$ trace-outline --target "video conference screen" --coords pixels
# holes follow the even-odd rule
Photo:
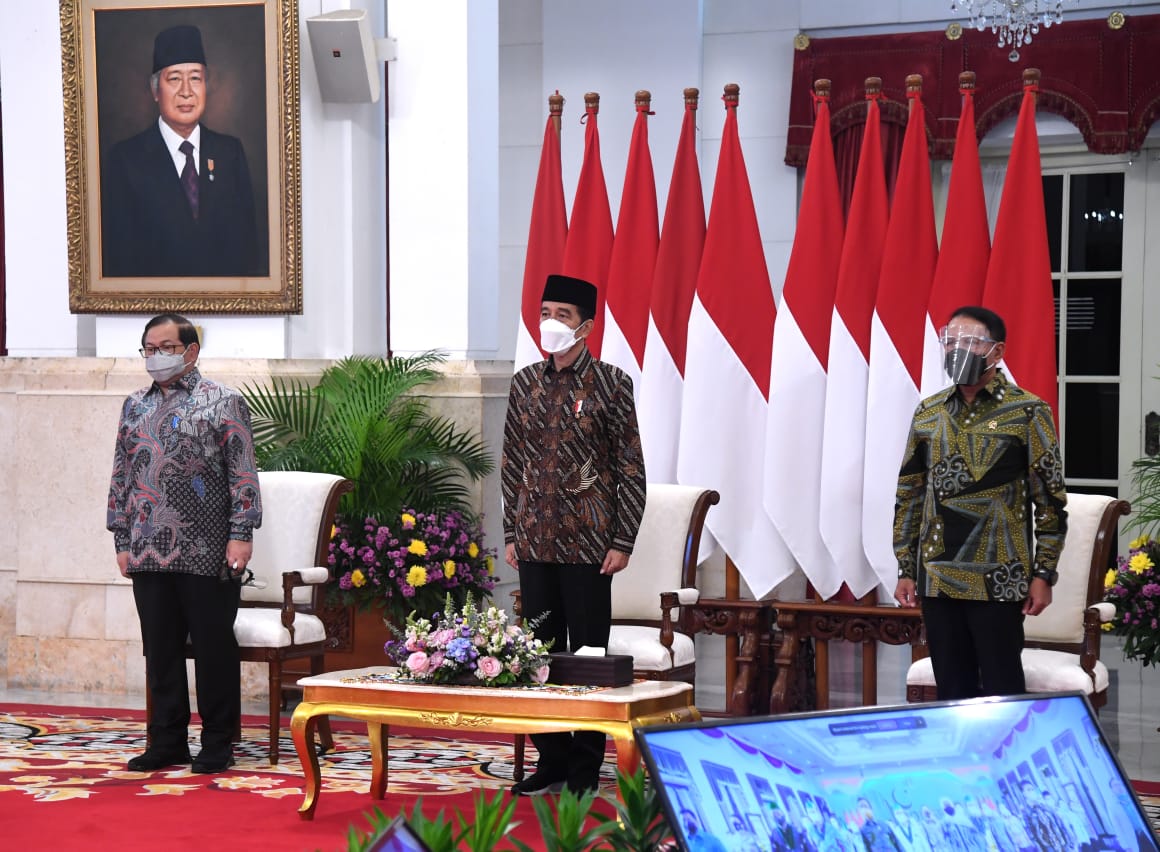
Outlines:
[[[652,778],[662,793],[668,818],[685,850],[867,849],[872,850],[1124,850],[1159,849],[1127,779],[1109,749],[1086,699],[1078,693],[839,711],[640,729],[636,733]]]

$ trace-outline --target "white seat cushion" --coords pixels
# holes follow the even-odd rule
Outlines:
[[[1093,677],[1081,669],[1079,655],[1056,651],[1036,649],[1024,649],[1022,657],[1026,683],[1028,692],[1061,692],[1078,690],[1090,695],[1093,691]],[[1108,688],[1109,680],[1107,666],[1097,659],[1094,669],[1094,691],[1101,692]]]
[[[935,683],[931,659],[928,657],[913,662],[907,672],[906,683],[908,687],[911,686],[934,687]]]
[[[1081,691],[1089,695],[1106,690],[1109,682],[1108,669],[1102,661],[1096,660],[1094,671],[1094,688],[1092,677],[1081,669],[1079,655],[1064,652],[1036,649],[1024,649],[1022,656],[1027,691],[1031,693]],[[906,680],[907,686],[935,687],[935,682],[930,658],[924,658],[913,663],[908,670]]]
[[[634,669],[642,671],[665,671],[694,663],[695,657],[693,640],[688,635],[674,632],[673,653],[674,659],[670,660],[668,650],[660,643],[660,631],[654,627],[630,625],[614,625],[611,629],[607,654],[630,655],[634,658]]]
[[[297,613],[294,620],[294,638],[292,642],[288,631],[281,623],[281,609],[269,608],[240,608],[234,623],[235,634],[239,647],[287,647],[322,642],[326,637],[325,628],[320,618],[311,614]]]

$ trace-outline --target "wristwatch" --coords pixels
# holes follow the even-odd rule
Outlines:
[[[1032,573],[1032,577],[1044,580],[1051,586],[1056,585],[1058,578],[1058,571],[1044,568],[1037,568]]]

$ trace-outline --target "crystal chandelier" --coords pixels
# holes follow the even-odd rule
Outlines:
[[[990,28],[991,32],[998,35],[998,44],[1000,48],[1009,46],[1013,48],[1011,58],[1012,62],[1018,59],[1018,48],[1030,43],[1041,27],[1046,28],[1062,21],[1064,0],[951,0],[951,12],[963,12],[969,17],[969,25],[980,31]]]

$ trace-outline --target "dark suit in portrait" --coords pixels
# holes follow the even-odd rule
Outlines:
[[[199,209],[196,221],[171,156],[157,126],[114,145],[101,165],[103,273],[106,277],[133,276],[263,276],[268,274],[268,261],[260,256],[251,178],[243,148],[239,139],[201,127],[198,177]]]
[[[251,177],[240,139],[212,131],[201,124],[208,95],[208,68],[199,28],[181,24],[159,32],[155,40],[150,86],[160,119],[143,132],[112,145],[103,158],[101,170],[102,270],[105,277],[236,277],[268,275],[269,262],[258,229]]]

